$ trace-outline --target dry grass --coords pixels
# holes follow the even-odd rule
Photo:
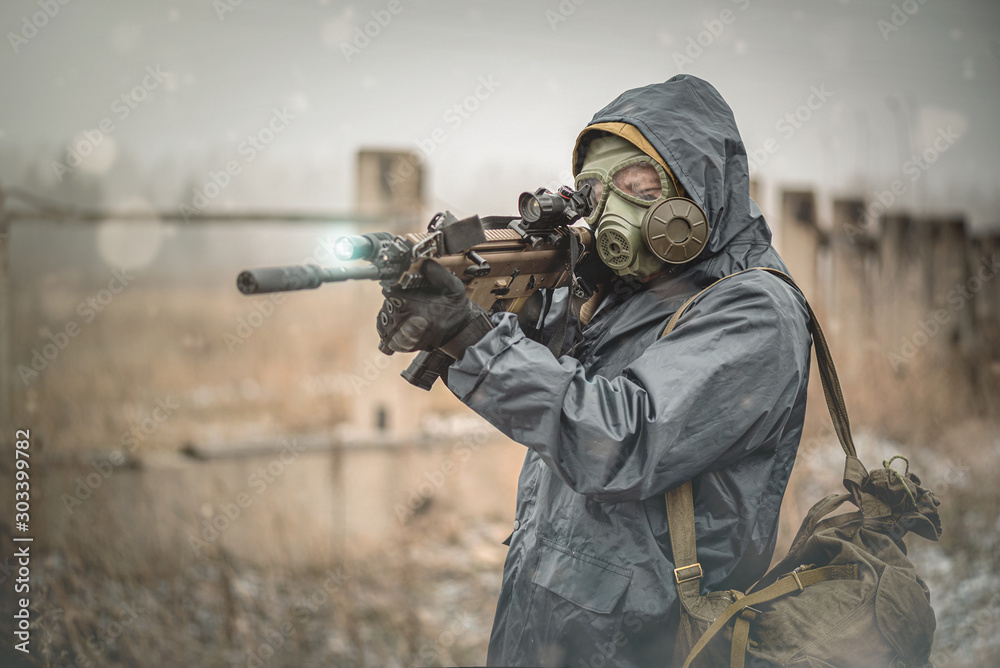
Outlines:
[[[233,562],[225,553],[217,553],[192,570],[170,576],[121,576],[113,572],[90,572],[66,555],[49,555],[37,569],[31,661],[25,665],[55,668],[190,666],[205,668],[264,665],[282,668],[483,664],[498,589],[502,552],[497,545],[505,527],[482,525],[455,531],[434,527],[428,519],[403,530],[393,550],[362,558],[348,557],[320,572],[256,568]]]

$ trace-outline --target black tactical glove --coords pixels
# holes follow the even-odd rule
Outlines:
[[[468,346],[476,342],[493,327],[482,308],[474,304],[466,297],[464,284],[458,277],[432,259],[422,264],[422,271],[429,284],[423,288],[405,290],[395,287],[383,291],[385,300],[378,316],[376,326],[380,339],[379,350],[389,356],[394,352],[430,351],[440,349],[458,360]]]

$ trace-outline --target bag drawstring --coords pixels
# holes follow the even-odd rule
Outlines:
[[[888,460],[883,460],[883,467],[890,473],[895,474],[914,505],[916,506],[917,502],[914,494],[909,485],[908,485],[904,476],[908,475],[909,464],[908,459],[900,455],[896,455]],[[892,462],[897,459],[901,459],[905,464],[905,469],[903,474],[901,474],[896,470],[891,467]]]

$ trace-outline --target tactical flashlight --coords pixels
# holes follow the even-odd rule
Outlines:
[[[374,249],[374,245],[371,239],[364,235],[353,235],[339,238],[334,245],[333,251],[335,256],[342,261],[348,261],[358,259],[368,259],[372,256]]]

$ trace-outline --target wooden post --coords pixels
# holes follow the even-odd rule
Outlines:
[[[818,248],[820,241],[820,234],[816,217],[816,207],[815,196],[812,191],[784,190],[781,196],[781,211],[779,221],[781,240],[779,251],[792,276],[814,308],[819,309],[820,296],[818,286]]]
[[[834,199],[832,206],[832,227],[830,243],[832,266],[831,284],[832,299],[827,305],[828,335],[841,380],[845,387],[862,388],[872,379],[871,366],[877,359],[873,354],[876,315],[874,310],[877,268],[877,237],[868,232],[864,220],[864,202],[859,199],[848,197]],[[852,415],[861,423],[873,424],[878,418],[871,401],[856,391],[851,394],[856,397]],[[867,230],[859,234],[857,230]]]
[[[389,225],[389,231],[408,232],[418,229],[421,221],[427,214],[424,198],[425,182],[423,161],[416,152],[369,149],[361,149],[357,155],[355,203],[357,211],[365,215],[377,217],[381,225]]]

